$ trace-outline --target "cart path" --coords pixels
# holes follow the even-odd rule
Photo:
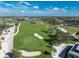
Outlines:
[[[19,32],[20,24],[20,22],[17,27],[17,29],[16,34],[15,32],[13,36],[16,36]]]

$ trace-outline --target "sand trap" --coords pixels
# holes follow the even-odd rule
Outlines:
[[[34,33],[34,36],[40,39],[45,39],[37,33]]]
[[[67,33],[67,29],[66,31],[65,29],[61,27],[57,27],[57,29],[58,29],[66,33]]]
[[[37,56],[41,54],[41,52],[39,51],[32,52],[28,52],[24,50],[22,50],[18,51],[22,53],[22,56],[29,57]]]
[[[13,35],[15,30],[15,26],[9,28],[6,30],[11,32],[7,32],[7,35],[5,31],[2,32],[4,33],[0,36],[2,37],[6,38],[5,39],[1,41],[1,45],[2,49],[0,51],[0,57],[2,58],[6,56],[5,52],[6,53],[11,52],[13,48]],[[14,25],[13,23],[12,25]]]

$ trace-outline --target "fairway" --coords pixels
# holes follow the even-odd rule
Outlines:
[[[68,26],[67,26],[62,27],[68,31],[68,32],[72,34],[72,33],[79,32],[79,28],[78,27]]]
[[[79,28],[78,27],[68,26],[66,26],[62,27],[68,31],[68,33],[72,34],[78,32],[79,32]],[[76,41],[70,40],[69,39],[67,43],[70,44],[75,44]]]
[[[47,47],[48,43],[47,43],[43,40],[41,40],[34,36],[34,33],[38,33],[40,35],[45,38],[47,37],[47,33],[43,32],[43,30],[47,30],[49,29],[45,26],[49,25],[46,23],[39,23],[33,24],[27,21],[22,21],[19,23],[21,23],[20,27],[20,31],[19,32],[14,38],[14,49],[20,50],[33,51],[42,51],[40,52],[47,51],[52,51],[50,50],[52,49]],[[44,55],[44,54],[43,53],[43,55]],[[47,57],[47,56],[46,55],[46,57]]]

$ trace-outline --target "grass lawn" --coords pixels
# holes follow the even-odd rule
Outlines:
[[[69,33],[73,34],[71,33],[79,32],[79,28],[78,27],[68,26],[64,26],[64,30],[65,28]]]
[[[64,26],[64,30],[65,29],[70,33],[72,34],[76,32],[79,32],[79,28],[78,27],[68,26]],[[66,43],[71,44],[76,44],[74,43],[78,41],[68,40],[68,42]]]
[[[51,50],[52,49],[46,46],[50,44],[47,43],[43,40],[41,40],[34,36],[34,33],[37,33],[45,38],[49,37],[48,36],[44,31],[43,33],[43,30],[47,30],[49,29],[45,26],[49,25],[46,23],[41,23],[33,24],[27,21],[21,21],[20,31],[19,32],[14,38],[14,49],[22,50],[31,51],[42,51],[40,52],[46,51],[50,52]],[[42,54],[44,55],[36,56],[39,57],[50,57],[52,56],[48,55]]]

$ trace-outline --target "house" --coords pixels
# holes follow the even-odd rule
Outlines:
[[[78,42],[70,49],[68,54],[71,59],[71,57],[74,58],[79,58],[79,42]]]
[[[66,47],[60,52],[59,57],[62,58],[79,58],[79,42],[78,42],[73,45],[67,45],[67,47]]]

